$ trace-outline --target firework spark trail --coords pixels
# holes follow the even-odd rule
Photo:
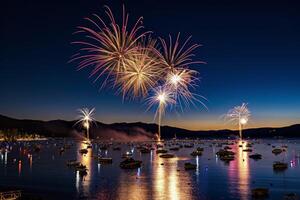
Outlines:
[[[142,37],[151,32],[145,32],[139,33],[143,27],[142,25],[142,17],[139,18],[130,31],[128,27],[128,16],[123,6],[123,19],[121,28],[117,23],[114,16],[109,7],[105,6],[105,12],[109,20],[107,24],[98,15],[94,14],[92,18],[85,18],[93,27],[89,27],[79,26],[77,32],[85,35],[86,40],[82,41],[73,42],[73,44],[77,44],[81,46],[79,53],[69,62],[79,61],[78,70],[88,67],[94,67],[89,77],[97,75],[96,76],[95,82],[102,76],[106,74],[106,77],[102,84],[102,87],[111,81],[115,83],[118,78],[119,73],[125,71],[127,59],[136,52],[137,43]]]
[[[251,114],[250,110],[248,108],[246,103],[244,103],[240,106],[237,106],[230,110],[229,111],[225,116],[225,119],[229,121],[230,122],[234,123],[239,126],[239,133],[241,140],[242,138],[242,132],[243,126],[247,124],[250,118]]]
[[[161,125],[162,117],[165,113],[167,106],[170,105],[174,104],[175,102],[174,96],[172,91],[170,91],[168,87],[159,86],[159,87],[153,89],[154,95],[149,97],[147,100],[148,105],[148,109],[149,109],[155,105],[157,105],[157,107],[154,118],[158,118],[158,135],[159,141],[161,138],[161,129],[160,131]]]
[[[85,108],[77,110],[79,111],[78,120],[75,124],[76,126],[76,124],[80,124],[86,128],[87,132],[87,138],[89,141],[89,132],[90,124],[96,121],[95,120],[93,117],[95,109],[96,108],[92,108],[91,110],[87,108]]]
[[[194,70],[189,69],[189,66],[196,64],[202,64],[205,62],[199,61],[193,61],[192,58],[194,56],[193,51],[201,45],[195,44],[188,47],[187,46],[191,38],[190,36],[180,47],[179,39],[181,34],[178,34],[174,44],[172,41],[172,37],[169,35],[169,43],[160,37],[160,41],[162,46],[162,52],[155,48],[154,51],[157,55],[160,61],[162,68],[165,69],[165,84],[174,92],[174,96],[176,101],[175,105],[179,105],[180,108],[183,112],[183,107],[189,107],[190,104],[192,104],[196,107],[195,102],[202,104],[206,108],[207,108],[202,100],[206,100],[203,96],[192,93],[190,89],[194,89],[198,84],[196,83],[200,80],[196,77],[198,76],[198,72]]]
[[[161,78],[164,70],[160,67],[158,59],[153,55],[152,49],[156,45],[156,41],[149,38],[145,38],[146,42],[140,43],[135,54],[130,55],[126,63],[126,70],[120,73],[118,81],[119,91],[123,94],[123,98],[127,95],[133,98],[138,97],[142,97],[142,98],[146,97],[150,89],[154,88],[158,82]]]

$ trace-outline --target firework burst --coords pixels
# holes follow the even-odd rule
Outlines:
[[[150,38],[148,39],[144,39],[148,41],[139,44],[137,50],[134,54],[130,55],[126,63],[126,70],[119,73],[119,78],[117,81],[120,91],[123,95],[123,99],[127,94],[132,98],[139,97],[146,97],[149,90],[155,87],[158,82],[161,78],[164,70],[160,67],[158,59],[154,55],[152,50],[156,43],[156,41]]]
[[[240,106],[237,106],[230,110],[229,111],[225,116],[226,119],[230,122],[234,123],[239,126],[239,130],[240,138],[242,138],[242,132],[243,126],[247,124],[250,118],[251,114],[248,108],[246,103],[244,103]]]
[[[96,108],[92,108],[91,110],[87,108],[85,108],[77,110],[79,111],[78,120],[75,125],[77,124],[81,124],[82,126],[86,128],[87,132],[87,138],[89,141],[89,132],[90,124],[94,122],[96,120],[93,117],[95,109]]]
[[[103,82],[102,86],[111,81],[115,83],[120,73],[126,70],[126,63],[130,56],[136,52],[137,48],[137,43],[139,39],[149,32],[145,32],[139,33],[143,27],[142,24],[142,17],[137,20],[132,29],[128,29],[128,16],[123,6],[123,19],[121,27],[117,24],[114,16],[109,7],[105,6],[105,12],[109,20],[106,24],[103,19],[98,16],[95,13],[92,18],[84,18],[92,25],[89,27],[79,26],[77,33],[84,34],[86,40],[82,41],[73,42],[73,44],[77,44],[81,46],[79,53],[75,55],[71,61],[79,61],[78,70],[88,67],[92,67],[93,69],[90,76],[96,76],[95,82],[102,76],[107,75]]]
[[[182,111],[183,107],[189,107],[190,102],[195,106],[194,102],[197,102],[201,104],[206,108],[205,104],[200,100],[206,100],[203,96],[192,93],[191,90],[195,88],[199,79],[197,78],[198,72],[194,70],[189,69],[190,66],[196,64],[202,64],[205,62],[199,61],[193,61],[192,58],[194,56],[193,51],[201,45],[195,44],[188,47],[187,46],[191,38],[190,36],[181,46],[179,42],[180,34],[178,34],[174,44],[171,36],[169,36],[169,43],[165,40],[160,38],[161,43],[162,47],[162,51],[155,49],[155,51],[159,59],[161,65],[165,70],[165,81],[167,86],[174,92],[174,96],[176,103]]]

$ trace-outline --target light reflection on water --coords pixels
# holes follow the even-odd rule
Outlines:
[[[47,144],[42,144],[42,150],[38,153],[33,152],[29,153],[25,145],[21,144],[16,144],[0,155],[0,186],[16,186],[38,192],[42,195],[48,195],[50,190],[56,199],[60,199],[54,193],[64,192],[67,197],[71,196],[75,198],[104,199],[156,199],[160,200],[167,199],[173,200],[186,199],[249,199],[251,195],[251,189],[255,187],[266,187],[271,189],[271,199],[282,199],[284,193],[293,192],[300,194],[300,170],[299,165],[300,141],[296,140],[292,144],[287,141],[276,142],[272,141],[277,146],[288,144],[288,151],[276,156],[271,153],[272,147],[267,145],[270,141],[262,142],[253,146],[253,152],[244,152],[248,143],[239,141],[230,147],[235,153],[235,160],[227,164],[220,160],[214,155],[220,148],[215,145],[209,146],[213,142],[207,141],[203,144],[195,145],[195,148],[199,146],[204,147],[203,156],[191,157],[190,154],[193,149],[183,148],[177,152],[173,152],[176,156],[170,159],[160,158],[154,150],[147,154],[141,154],[139,150],[125,144],[121,145],[122,151],[114,151],[110,148],[101,152],[102,155],[114,158],[112,164],[100,164],[92,157],[97,155],[100,146],[94,145],[86,155],[79,155],[78,150],[88,146],[81,142],[75,142],[73,147],[61,155],[57,153],[61,141],[54,141]],[[133,152],[134,158],[143,161],[142,168],[131,170],[120,169],[119,164],[121,160],[120,156],[127,151]],[[66,161],[74,159],[75,158],[88,168],[88,174],[82,178],[74,169],[66,168]],[[285,161],[289,163],[289,168],[286,172],[279,174],[273,172],[271,164],[275,161]],[[197,169],[193,171],[185,171],[183,167],[185,162],[191,162],[197,165]],[[263,155],[263,159],[258,161],[251,160],[248,156],[253,153],[259,153]]]
[[[85,195],[89,195],[88,194],[90,190],[90,184],[92,181],[93,174],[92,165],[92,148],[89,148],[87,154],[80,154],[79,151],[81,149],[87,149],[88,146],[89,145],[84,142],[81,142],[79,145],[77,152],[77,160],[87,167],[88,171],[87,170],[87,175],[83,176],[84,177],[80,176],[78,170],[76,173],[76,185],[77,191],[81,192]]]

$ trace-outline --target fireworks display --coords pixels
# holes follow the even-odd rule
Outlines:
[[[193,51],[201,45],[194,44],[189,47],[187,46],[191,38],[190,36],[181,46],[179,41],[180,35],[178,33],[174,44],[171,36],[169,36],[169,43],[166,42],[166,40],[160,38],[162,46],[162,52],[155,50],[155,51],[159,58],[161,64],[166,70],[166,83],[174,93],[174,97],[179,108],[188,107],[190,103],[198,102],[204,105],[201,100],[203,97],[199,95],[194,94],[189,90],[197,86],[198,77],[198,72],[194,70],[189,69],[189,66],[196,64],[202,64],[205,62],[199,61],[193,61],[192,58],[194,56]]]
[[[229,111],[226,115],[226,119],[230,122],[232,122],[239,126],[239,133],[241,139],[242,137],[242,132],[243,126],[247,124],[250,118],[251,114],[248,108],[246,103],[244,103],[240,106],[237,106],[230,110]]]
[[[117,81],[120,89],[120,93],[122,93],[123,97],[127,94],[133,98],[138,97],[146,97],[150,88],[156,87],[157,82],[162,76],[163,72],[164,72],[160,65],[159,61],[155,56],[154,58],[152,50],[155,46],[156,42],[157,41],[149,39],[145,39],[147,43],[139,44],[136,53],[131,55],[127,61],[126,66],[127,66],[125,71],[119,73],[119,77]]]
[[[174,41],[169,35],[169,42],[159,37],[159,43],[154,39],[151,38],[150,31],[143,31],[142,20],[141,16],[130,30],[128,24],[128,16],[123,6],[123,19],[121,27],[118,25],[112,11],[107,7],[105,7],[105,12],[108,18],[107,24],[98,14],[86,19],[91,25],[90,27],[78,26],[78,33],[83,34],[85,39],[73,43],[81,46],[79,52],[72,58],[71,62],[78,62],[78,70],[89,67],[93,68],[89,76],[95,76],[97,81],[102,75],[104,79],[101,87],[107,85],[117,89],[117,93],[122,94],[123,98],[147,100],[150,108],[158,104],[155,117],[158,117],[159,135],[160,137],[160,131],[161,119],[169,104],[174,108],[180,108],[182,112],[184,107],[188,107],[192,102],[193,106],[197,102],[205,106],[201,100],[205,98],[190,91],[197,86],[198,78],[199,73],[195,70],[189,69],[192,65],[204,63],[201,61],[194,61],[193,58],[195,49],[201,46],[197,44],[189,45],[191,36],[180,45],[180,35],[179,33]],[[150,91],[154,91],[154,95],[149,97]]]
[[[103,85],[104,85],[112,79],[117,79],[119,74],[126,70],[127,60],[133,55],[137,53],[137,41],[148,32],[139,33],[142,28],[142,18],[138,19],[133,27],[129,31],[128,24],[128,16],[123,6],[123,19],[121,28],[117,23],[111,10],[106,5],[105,12],[110,22],[105,23],[103,19],[94,13],[93,18],[85,18],[93,27],[87,27],[79,26],[77,33],[84,34],[86,40],[74,42],[73,43],[81,46],[79,54],[75,55],[71,61],[79,60],[78,70],[88,67],[94,67],[90,75],[91,76],[96,76],[95,80],[99,79],[102,75],[106,75]]]
[[[96,108],[92,108],[91,110],[87,108],[84,108],[82,109],[77,110],[79,111],[78,120],[76,123],[77,124],[81,124],[82,126],[86,128],[87,132],[87,140],[89,140],[89,132],[90,124],[96,120],[93,117],[95,109]]]

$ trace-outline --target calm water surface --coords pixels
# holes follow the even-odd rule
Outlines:
[[[78,154],[78,150],[86,146],[81,142],[70,140],[51,140],[37,143],[42,145],[41,152],[32,152],[32,146],[38,142],[0,143],[0,147],[4,147],[10,150],[0,154],[0,186],[22,189],[26,193],[34,194],[45,199],[128,199],[132,200],[151,199],[169,199],[173,200],[184,199],[251,199],[251,189],[258,187],[269,188],[270,194],[269,199],[283,199],[284,194],[292,192],[300,195],[300,140],[269,140],[247,141],[243,143],[239,140],[232,146],[232,151],[236,152],[235,160],[228,163],[221,161],[215,154],[220,148],[217,144],[225,141],[194,141],[195,148],[182,148],[178,151],[174,151],[175,158],[168,159],[160,158],[154,150],[147,154],[141,154],[135,145],[121,144],[121,151],[113,151],[111,146],[106,151],[100,150],[101,144],[94,144],[87,155]],[[121,155],[127,151],[132,152],[135,159],[142,160],[143,164],[141,168],[132,170],[125,170],[120,168]],[[76,159],[88,167],[88,174],[82,178],[74,169],[66,167],[66,161]],[[286,161],[289,165],[287,170],[279,173],[273,171],[272,165],[274,161]],[[100,164],[92,157],[101,155],[114,158],[112,164]],[[278,146],[287,145],[287,151],[276,156],[272,154],[272,146],[267,144]],[[191,162],[197,164],[197,171],[184,171],[184,162]],[[197,147],[204,147],[203,155],[198,157],[191,157],[190,153]],[[253,152],[243,152],[239,145],[245,146],[249,142],[253,143]],[[254,161],[247,156],[253,153],[262,153],[263,160]],[[60,154],[58,149],[66,143],[73,144],[71,148]]]

